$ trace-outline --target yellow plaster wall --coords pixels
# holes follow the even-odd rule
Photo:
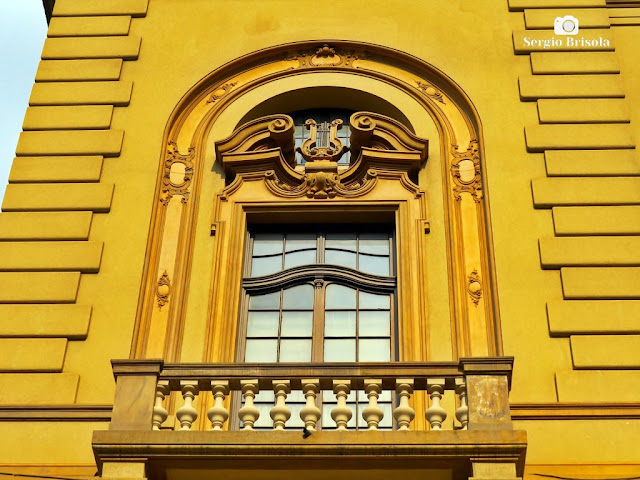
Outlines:
[[[68,210],[93,213],[88,241],[105,243],[97,272],[80,275],[81,266],[71,265],[75,272],[0,272],[1,302],[69,302],[93,309],[87,339],[67,343],[61,383],[47,383],[44,389],[33,387],[41,378],[0,375],[0,384],[9,386],[25,379],[24,403],[42,403],[42,395],[80,404],[111,403],[114,389],[109,359],[129,357],[159,166],[164,152],[163,133],[170,114],[185,92],[212,70],[242,55],[274,45],[301,40],[337,38],[376,43],[407,52],[432,64],[454,79],[474,102],[483,124],[488,184],[505,354],[516,356],[512,402],[556,402],[556,373],[573,369],[569,337],[550,336],[545,303],[563,301],[563,287],[560,270],[542,270],[537,241],[555,234],[551,206],[603,203],[640,203],[638,179],[628,178],[547,178],[543,149],[562,147],[588,148],[602,144],[566,143],[566,135],[610,138],[607,147],[632,147],[640,135],[640,110],[630,108],[631,125],[577,126],[540,130],[537,98],[564,97],[578,91],[589,97],[628,98],[627,107],[640,104],[639,61],[635,26],[613,31],[622,75],[615,75],[615,62],[608,51],[596,54],[592,64],[586,62],[514,54],[513,32],[525,30],[524,14],[494,0],[435,2],[396,1],[360,0],[346,2],[338,9],[324,9],[321,15],[305,15],[299,4],[288,0],[253,2],[249,10],[244,0],[149,0],[124,0],[98,1],[58,0],[57,15],[119,15],[132,18],[127,39],[114,42],[102,39],[74,44],[70,52],[59,54],[74,60],[43,60],[31,105],[115,105],[109,131],[31,132],[21,140],[20,155],[114,155],[105,159],[99,179],[83,177],[80,184],[9,185],[3,206],[5,212]],[[601,448],[580,448],[613,429],[612,421],[574,423],[537,420],[517,424],[531,430],[531,461],[538,463],[571,462],[624,462],[633,452],[620,448],[614,455]],[[34,422],[19,430],[30,448],[18,451],[14,434],[1,435],[13,444],[0,447],[0,462],[92,462],[89,432],[106,424]],[[189,322],[185,327],[185,360],[199,361],[204,336],[205,294],[201,291],[188,306]],[[74,239],[85,234],[77,220],[69,220],[69,229],[60,233],[52,226],[29,224],[30,238]],[[206,265],[212,260],[206,213],[201,215],[197,231],[203,235],[195,247],[205,261],[198,267],[204,286],[209,284]],[[576,443],[564,461],[553,446],[567,428]],[[204,182],[202,203],[208,207],[220,182],[212,177]],[[545,75],[554,68],[581,74],[564,82],[561,75]],[[229,133],[230,124],[215,127],[210,143]],[[634,429],[624,424],[619,443],[629,445]],[[598,290],[597,277],[586,284],[579,278],[571,285]],[[430,269],[446,271],[445,259],[433,259]],[[48,52],[66,49],[64,42],[49,42]],[[549,252],[562,256],[573,253],[553,244]],[[82,447],[64,450],[63,444],[70,439]],[[604,74],[584,77],[587,67]],[[59,336],[84,336],[75,329]],[[603,2],[575,1],[580,7]],[[542,76],[533,77],[532,60]],[[636,372],[624,372],[636,382]],[[524,137],[525,125],[534,136]],[[11,433],[12,423],[1,424]],[[510,2],[515,8],[528,2]],[[433,198],[436,210],[442,199]],[[33,335],[40,335],[36,322]],[[60,152],[60,142],[69,145]],[[638,276],[634,269],[630,281]]]

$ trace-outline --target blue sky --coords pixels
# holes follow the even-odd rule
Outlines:
[[[42,0],[0,0],[0,198],[3,197],[10,169],[28,102],[46,33],[47,27]]]

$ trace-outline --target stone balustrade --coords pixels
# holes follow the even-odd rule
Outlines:
[[[273,430],[281,431],[287,428],[293,412],[286,400],[295,391],[304,401],[298,415],[307,434],[318,430],[323,412],[319,407],[320,399],[327,400],[326,392],[332,392],[330,415],[333,429],[340,431],[347,430],[354,413],[354,404],[347,401],[352,391],[362,392],[358,410],[362,418],[359,430],[378,430],[385,415],[379,404],[380,395],[387,391],[394,393],[392,412],[396,431],[411,430],[416,414],[412,397],[416,391],[424,391],[430,402],[422,409],[431,431],[441,430],[448,414],[441,403],[444,396],[456,396],[456,430],[511,429],[508,398],[513,361],[510,357],[484,357],[480,358],[464,358],[457,362],[394,363],[287,364],[165,364],[160,360],[118,360],[112,362],[117,384],[111,430],[160,430],[169,415],[167,402],[172,391],[184,400],[174,412],[178,430],[188,431],[194,428],[200,412],[193,402],[205,392],[211,392],[212,399],[206,403],[207,429],[213,431],[228,430],[235,425],[239,430],[252,431],[261,414],[255,403],[259,392],[272,391],[274,400],[268,412]],[[232,395],[242,396],[242,401],[229,402]],[[237,415],[238,421],[231,423],[232,415]]]

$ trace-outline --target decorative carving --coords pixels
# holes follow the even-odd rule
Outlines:
[[[324,161],[337,163],[344,153],[348,151],[348,147],[344,146],[336,134],[342,127],[343,122],[339,119],[333,120],[329,126],[329,131],[321,131],[318,138],[318,126],[314,119],[307,119],[304,126],[310,131],[310,136],[296,150],[302,155],[306,162],[311,163]]]
[[[272,193],[282,197],[293,198],[304,196],[320,199],[333,198],[337,196],[348,198],[353,198],[364,195],[374,187],[377,174],[374,170],[369,170],[361,181],[345,185],[341,181],[340,176],[336,173],[317,171],[313,171],[304,175],[302,182],[296,186],[289,185],[278,178],[274,170],[265,172],[265,179],[266,185]]]
[[[399,180],[409,191],[416,193],[419,189],[412,180],[427,157],[428,142],[415,136],[403,124],[382,115],[361,111],[351,116],[351,146],[352,158],[358,159],[346,170],[339,171],[337,162],[347,149],[336,136],[343,123],[339,120],[334,121],[322,132],[312,118],[305,123],[311,133],[298,150],[306,160],[303,173],[293,168],[293,120],[285,115],[274,115],[257,119],[242,126],[227,139],[216,144],[217,152],[231,178],[235,175],[245,180],[262,178],[270,191],[275,195],[287,198],[305,197],[319,199],[331,199],[337,196],[351,198],[366,194],[374,187],[379,178],[391,178]],[[232,194],[242,180],[234,180],[222,194],[225,198]],[[333,55],[329,50],[322,55]]]
[[[287,54],[284,59],[288,61],[298,60],[298,68],[323,67],[333,67],[354,68],[353,61],[367,58],[366,53],[362,53],[356,54],[355,50],[350,50],[344,51],[328,44],[324,44],[320,47],[308,50],[302,50],[292,54]]]
[[[206,102],[208,104],[216,102],[227,95],[239,82],[230,82],[221,86],[212,93],[209,97]]]
[[[462,197],[462,192],[470,193],[476,203],[480,203],[483,197],[481,169],[478,141],[474,139],[471,140],[466,152],[458,152],[458,145],[453,145],[451,150],[452,154],[452,159],[451,172],[455,185],[453,189],[455,200],[460,201]]]
[[[435,88],[431,83],[421,80],[415,80],[418,89],[422,91],[423,94],[441,103],[445,103],[442,92]]]
[[[171,284],[169,276],[167,271],[165,270],[161,277],[159,279],[157,284],[156,291],[157,303],[160,310],[162,309],[162,307],[168,303],[171,292]]]
[[[277,114],[256,119],[244,124],[225,140],[216,143],[216,156],[225,158],[224,164],[227,170],[235,170],[235,165],[240,166],[240,162],[247,164],[245,157],[239,155],[249,152],[265,152],[275,149],[279,149],[286,162],[290,165],[295,162],[295,147],[294,132],[295,126],[292,118],[287,115]],[[238,156],[238,161],[234,160],[234,156]]]
[[[192,146],[186,155],[180,154],[176,143],[171,141],[168,146],[167,153],[165,158],[164,173],[162,180],[162,187],[160,200],[163,205],[167,206],[174,195],[182,195],[182,203],[187,203],[189,195],[189,190],[193,177],[195,150]],[[172,177],[172,170],[175,164],[180,164],[184,166],[184,172],[178,173],[174,172],[175,176],[183,175],[182,181],[177,182]]]
[[[474,269],[468,276],[468,281],[467,290],[475,306],[477,307],[482,296],[482,285],[480,277],[476,269]]]

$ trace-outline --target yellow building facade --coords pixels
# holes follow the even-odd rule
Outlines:
[[[358,1],[313,5],[287,0],[56,0],[45,5],[53,13],[0,214],[0,474],[58,478],[197,479],[220,474],[225,478],[386,478],[399,472],[408,478],[477,479],[628,479],[640,477],[640,159],[635,149],[640,132],[640,2],[594,0]]]

